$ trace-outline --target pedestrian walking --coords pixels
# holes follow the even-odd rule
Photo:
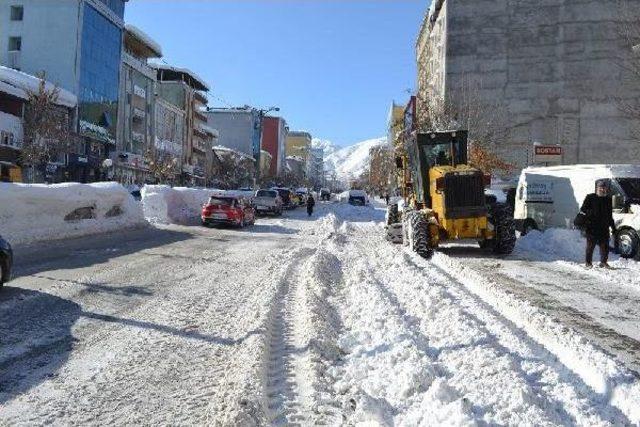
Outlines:
[[[313,214],[313,210],[315,203],[315,201],[312,194],[311,193],[308,195],[307,202],[307,210],[308,216],[311,216]]]
[[[385,198],[386,204],[388,207],[389,203],[390,198],[389,193],[385,193],[384,200]]]
[[[608,263],[610,234],[610,229],[615,234],[616,230],[612,212],[612,199],[610,195],[608,182],[604,180],[600,180],[596,182],[596,192],[587,195],[576,219],[576,225],[583,229],[586,236],[586,247],[585,262],[586,268],[592,268],[592,259],[596,245],[599,247],[600,257],[600,262],[599,266],[603,268],[612,269]]]

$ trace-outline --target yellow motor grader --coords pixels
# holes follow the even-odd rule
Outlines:
[[[387,212],[387,238],[394,243],[402,242],[423,257],[431,258],[438,245],[444,241],[463,240],[477,241],[481,248],[491,249],[495,254],[508,254],[513,251],[516,239],[514,221],[508,206],[485,196],[485,187],[490,185],[490,176],[469,165],[467,159],[467,130],[414,133],[405,140],[402,147],[396,147],[396,164],[403,197],[399,203],[390,205]]]

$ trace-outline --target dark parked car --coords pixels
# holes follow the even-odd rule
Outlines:
[[[0,286],[7,282],[11,279],[11,273],[13,258],[13,254],[12,249],[9,243],[0,236]]]
[[[298,206],[297,205],[293,200],[293,195],[290,189],[276,187],[272,189],[275,190],[279,193],[279,195],[282,200],[283,205],[285,209],[294,209]]]

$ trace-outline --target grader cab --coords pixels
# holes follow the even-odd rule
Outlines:
[[[403,192],[402,203],[389,206],[387,214],[387,227],[388,239],[394,242],[402,242],[423,257],[430,258],[439,244],[445,241],[462,240],[476,240],[482,248],[489,248],[498,254],[508,254],[513,251],[515,243],[515,226],[510,210],[506,204],[488,203],[484,191],[490,183],[490,176],[469,165],[467,160],[467,131],[452,131],[413,134],[406,142],[401,153],[396,159]]]

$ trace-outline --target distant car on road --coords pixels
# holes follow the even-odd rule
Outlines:
[[[257,214],[273,214],[278,216],[282,214],[283,207],[283,203],[278,191],[274,190],[262,189],[255,192],[255,197],[253,201]]]
[[[362,190],[350,190],[348,196],[348,203],[355,206],[365,206],[367,202],[367,197],[366,193]]]
[[[203,226],[208,226],[214,224],[224,224],[233,225],[242,228],[248,225],[253,225],[255,222],[255,211],[252,205],[243,197],[223,196],[211,196],[207,204],[203,206],[201,217]]]
[[[13,259],[13,252],[10,244],[0,236],[0,287],[11,279],[11,274]]]
[[[331,199],[331,193],[330,189],[326,188],[321,188],[320,191],[320,199],[324,201],[330,201]]]
[[[272,189],[275,190],[279,193],[283,203],[283,207],[286,209],[295,209],[297,206],[293,198],[293,194],[290,189],[284,188],[276,187]]]

